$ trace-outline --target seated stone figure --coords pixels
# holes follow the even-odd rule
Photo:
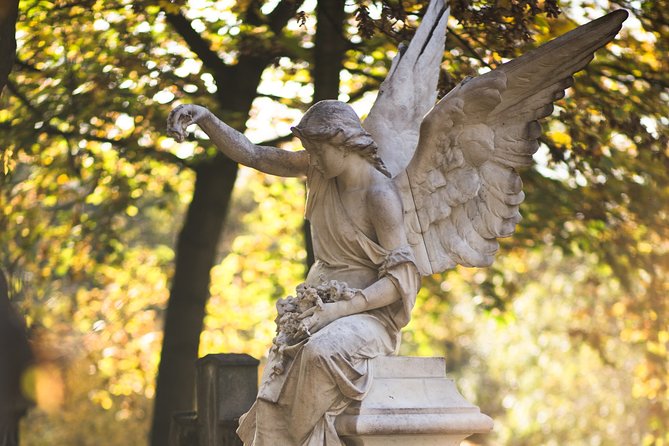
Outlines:
[[[364,126],[350,106],[338,101],[322,101],[310,108],[293,131],[306,150],[294,152],[254,144],[199,105],[180,105],[168,117],[168,132],[180,142],[188,125],[197,123],[223,153],[235,161],[267,173],[282,176],[306,176],[308,188],[306,215],[311,222],[315,260],[304,285],[314,287],[333,280],[343,284],[346,297],[309,308],[297,316],[305,337],[271,350],[255,405],[241,420],[239,433],[245,445],[318,446],[341,445],[333,420],[353,401],[362,399],[371,385],[370,359],[397,351],[399,330],[408,323],[422,275],[437,274],[457,265],[489,267],[499,246],[496,238],[510,236],[521,217],[517,210],[524,197],[517,169],[531,165],[541,128],[536,121],[551,114],[553,101],[561,98],[572,81],[572,74],[586,67],[594,51],[613,39],[628,13],[619,10],[581,27],[521,57],[479,77],[461,83],[434,105],[448,12],[442,0],[432,0],[410,45],[396,56]]]
[[[377,147],[350,106],[339,101],[323,101],[314,105],[293,130],[307,151],[293,152],[253,145],[202,107],[188,105],[174,110],[172,128],[183,128],[179,121],[196,122],[227,155],[239,162],[268,173],[286,176],[306,176],[309,190],[305,215],[311,221],[315,261],[308,274],[306,285],[318,286],[327,281],[336,280],[355,290],[352,298],[323,304],[321,308],[312,308],[301,316],[311,336],[283,351],[290,359],[285,371],[275,374],[273,365],[277,360],[272,349],[255,405],[242,421],[239,434],[247,445],[340,445],[334,427],[334,419],[351,401],[361,399],[370,387],[368,359],[393,353],[397,349],[399,330],[408,322],[420,281],[414,258],[404,231],[402,208],[398,193],[377,153]]]

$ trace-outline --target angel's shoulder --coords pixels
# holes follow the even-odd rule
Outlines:
[[[384,225],[402,223],[402,203],[401,198],[397,189],[393,182],[384,177],[376,181],[368,188],[366,199],[371,220],[383,223]]]

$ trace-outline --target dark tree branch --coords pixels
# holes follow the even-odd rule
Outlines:
[[[292,102],[299,101],[298,99],[280,96],[269,94],[262,93],[258,93],[257,97],[262,97],[267,98],[279,103],[283,103],[284,101],[288,101]],[[304,108],[297,105],[295,105],[295,108]]]
[[[182,14],[172,14],[168,13],[166,16],[167,20],[188,45],[191,50],[201,59],[205,67],[210,71],[220,76],[229,68],[221,59],[216,52],[211,49],[211,43],[200,34],[192,28],[190,21]]]
[[[18,0],[5,0],[0,3],[0,94],[6,83],[15,58],[16,47],[15,32],[15,27],[18,15]]]
[[[372,74],[362,69],[350,68],[346,68],[347,71],[353,74],[357,74],[362,75],[371,79],[378,81],[379,85],[385,80],[385,76]]]
[[[15,60],[15,64],[20,67],[28,71],[35,73],[43,73],[43,71],[37,68],[29,62],[24,60],[22,60],[17,57]]]
[[[494,67],[486,61],[478,53],[469,43],[469,42],[457,33],[452,28],[448,27],[448,32],[453,35],[466,51],[467,51],[477,60],[478,60],[487,67],[494,69]]]
[[[623,66],[605,62],[599,62],[595,66],[611,69],[623,74],[632,76],[636,79],[644,80],[645,81],[652,85],[655,85],[665,89],[669,89],[669,82],[666,81],[660,78],[654,78],[649,76],[643,75],[637,75],[633,73],[630,69]],[[607,75],[600,70],[598,70],[598,74],[615,80],[620,81],[620,80],[614,77]]]
[[[269,27],[275,34],[279,34],[290,19],[296,15],[297,11],[302,4],[304,0],[284,0],[279,3],[269,15]]]
[[[265,16],[260,14],[260,9],[263,3],[258,0],[252,0],[247,7],[244,16],[244,22],[256,26],[267,24],[272,32],[276,34],[280,33],[290,19],[296,15],[297,11],[302,4],[303,0],[281,0],[270,13]]]
[[[354,102],[359,99],[363,97],[365,93],[372,91],[379,88],[379,84],[374,82],[364,83],[363,86],[349,94],[349,102]]]

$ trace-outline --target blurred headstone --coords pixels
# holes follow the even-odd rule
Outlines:
[[[200,446],[241,446],[242,444],[236,433],[240,416],[249,410],[257,395],[258,369],[259,361],[246,354],[210,354],[198,360],[197,367],[197,404]]]
[[[182,412],[174,414],[171,422],[169,438],[169,446],[243,446],[236,433],[240,416],[248,411],[255,399],[258,391],[258,360],[246,354],[210,354],[197,361],[197,411]]]

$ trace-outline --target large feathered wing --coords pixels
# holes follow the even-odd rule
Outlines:
[[[552,114],[554,100],[564,97],[564,90],[572,84],[572,74],[582,69],[593,59],[593,52],[614,38],[628,14],[622,9],[580,27],[486,74],[462,83],[435,105],[422,122],[418,145],[414,156],[406,170],[406,180],[397,181],[404,204],[407,234],[416,252],[421,274],[426,275],[441,272],[458,264],[479,267],[490,265],[499,246],[496,238],[510,236],[521,218],[518,209],[524,198],[521,179],[516,169],[532,165],[541,130],[537,120]],[[419,238],[423,246],[415,245]]]
[[[418,142],[420,126],[424,117],[435,104],[437,97],[437,87],[441,62],[443,58],[446,24],[449,14],[449,9],[445,7],[444,0],[432,0],[428,6],[420,25],[408,47],[401,47],[393,61],[386,78],[380,87],[377,98],[362,126],[371,134],[379,149],[379,154],[386,166],[393,176],[403,173],[412,158]]]

